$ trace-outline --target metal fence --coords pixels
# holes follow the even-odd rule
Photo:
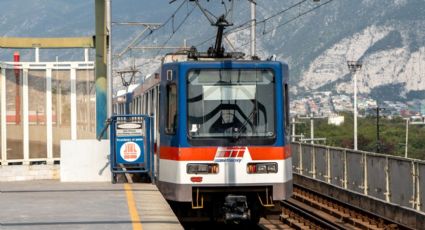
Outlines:
[[[368,152],[326,146],[301,143],[296,142],[292,144],[293,170],[295,173],[322,181],[345,189],[359,193],[391,203],[410,208],[421,212],[425,212],[425,206],[421,204],[425,201],[425,161],[398,157]]]
[[[60,141],[66,139],[95,139],[95,105],[94,66],[93,62],[38,62],[0,63],[0,165],[43,163],[52,164],[60,159]]]

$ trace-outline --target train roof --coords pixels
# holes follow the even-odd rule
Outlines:
[[[133,90],[137,88],[140,84],[132,84],[128,87],[128,91],[127,89],[122,89],[117,91],[115,96],[118,97],[125,95],[128,93],[132,92]]]
[[[197,52],[196,49],[182,50],[174,53],[169,53],[165,55],[162,59],[162,64],[181,62],[221,62],[225,61],[240,62],[249,62],[251,63],[256,62],[260,63],[271,62],[275,61],[275,55],[273,55],[269,58],[265,60],[260,60],[257,56],[253,57],[247,57],[244,53],[238,52],[232,52],[226,53],[221,57],[217,58],[212,56],[207,52]],[[277,61],[285,65],[287,65],[285,62]]]
[[[161,64],[166,65],[176,63],[187,63],[191,64],[198,63],[205,63],[203,64],[212,63],[220,63],[227,62],[245,64],[251,63],[252,64],[280,63],[285,66],[287,66],[287,62],[277,61],[273,60],[274,56],[266,60],[261,60],[257,58],[251,59],[245,58],[243,54],[237,53],[233,53],[228,55],[221,58],[208,57],[208,55],[201,55],[197,57],[190,56],[187,52],[180,52],[176,53],[170,53],[164,56]]]

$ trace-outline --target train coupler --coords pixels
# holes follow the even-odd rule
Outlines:
[[[227,223],[238,223],[242,221],[245,221],[250,219],[250,211],[248,207],[247,198],[246,196],[236,195],[229,195],[225,197],[225,200],[223,208],[224,214],[224,222]]]

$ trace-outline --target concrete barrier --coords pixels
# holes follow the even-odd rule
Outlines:
[[[96,140],[61,140],[60,177],[61,182],[111,182],[111,176],[109,162],[109,140],[103,140],[100,142]]]
[[[59,179],[60,176],[59,171],[60,166],[56,164],[57,165],[51,165],[42,164],[38,165],[8,165],[0,166],[0,182],[13,181],[19,181],[38,180]]]

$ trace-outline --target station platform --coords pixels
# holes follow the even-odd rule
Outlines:
[[[184,229],[155,185],[149,184],[115,184],[99,182],[95,183],[64,183],[54,180],[43,180],[41,181],[9,182],[0,182],[0,229],[112,229],[116,230],[121,229],[166,230]]]

